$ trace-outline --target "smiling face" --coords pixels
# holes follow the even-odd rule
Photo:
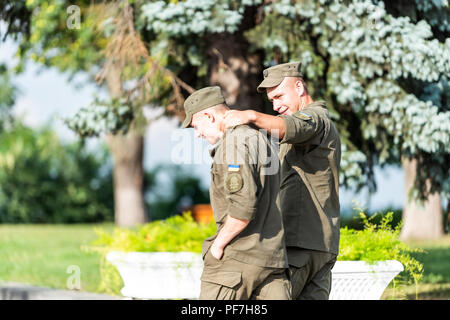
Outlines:
[[[218,142],[218,140],[222,137],[223,133],[219,119],[217,114],[210,109],[207,109],[194,114],[192,118],[191,125],[194,129],[195,134],[196,138],[203,138],[207,140],[210,144],[214,144]]]
[[[290,115],[300,109],[302,95],[306,92],[303,83],[300,78],[294,77],[286,77],[277,87],[267,88],[267,95],[268,99],[272,102],[273,106],[273,110],[283,115]]]

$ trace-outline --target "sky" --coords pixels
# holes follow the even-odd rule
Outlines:
[[[68,76],[59,72],[55,69],[44,69],[33,62],[29,62],[24,73],[14,77],[13,82],[19,91],[14,110],[16,115],[21,116],[26,124],[33,127],[49,124],[55,129],[62,140],[69,142],[77,139],[76,135],[64,125],[61,119],[72,116],[82,107],[89,105],[95,94],[102,96],[104,94],[84,77],[80,75],[69,81]],[[180,162],[178,148],[182,142],[188,141],[192,147],[190,154],[184,156],[191,159],[191,164],[181,163],[186,170],[201,178],[204,187],[209,187],[211,159],[208,155],[209,144],[205,141],[200,141],[194,138],[193,129],[180,129],[180,124],[177,119],[160,118],[147,127],[145,141],[144,168],[151,169],[160,164],[172,164]],[[355,200],[361,208],[366,208],[371,212],[388,208],[402,208],[404,200],[404,175],[402,170],[396,167],[390,167],[382,169],[375,167],[375,175],[379,191],[370,196],[366,189],[358,194],[353,190],[340,188],[340,198],[342,211],[351,211]],[[14,55],[16,46],[12,41],[0,42],[0,63],[5,63],[9,66],[15,65]],[[95,151],[99,144],[105,142],[100,138],[92,138],[87,140],[89,148]],[[151,117],[153,113],[150,109],[147,114]]]

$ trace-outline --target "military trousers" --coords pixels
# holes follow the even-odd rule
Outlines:
[[[282,268],[273,268],[256,266],[241,262],[231,258],[216,259],[208,250],[204,258],[204,269],[202,273],[201,280],[200,300],[290,300],[292,287],[290,283],[288,269]]]
[[[332,284],[332,273],[331,271],[336,261],[337,255],[332,253],[306,249],[288,247],[287,249],[292,289],[292,300],[328,300]]]

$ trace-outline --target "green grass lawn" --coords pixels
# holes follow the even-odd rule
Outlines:
[[[73,225],[0,225],[0,281],[19,282],[55,288],[67,289],[67,281],[72,274],[67,273],[68,268],[73,265],[78,266],[81,272],[81,291],[98,292],[100,281],[99,265],[100,259],[99,254],[82,251],[81,246],[88,244],[97,237],[93,230],[97,226],[109,231],[113,229],[113,224],[107,224],[95,225],[91,224]],[[424,264],[424,275],[421,283],[418,287],[412,286],[405,287],[395,291],[390,287],[383,295],[382,299],[450,299],[450,234],[444,238],[431,242],[414,242],[408,243],[412,246],[424,249],[424,253],[414,253],[414,257]]]
[[[19,282],[54,288],[67,289],[67,282],[72,273],[67,273],[69,266],[79,266],[81,282],[81,291],[96,292],[100,283],[99,262],[99,255],[82,251],[81,247],[96,238],[93,228],[99,226],[107,230],[113,229],[113,224],[90,225],[86,224],[78,225],[0,225],[0,281]]]
[[[418,299],[422,300],[441,299],[450,300],[450,235],[446,235],[443,239],[432,241],[412,241],[407,243],[412,247],[424,249],[422,253],[413,253],[414,258],[422,263],[424,269],[423,278],[418,286],[410,286],[401,288],[400,293],[397,289],[395,292],[395,297],[401,299]],[[388,299],[394,296],[394,290],[390,288],[384,292],[383,298]]]

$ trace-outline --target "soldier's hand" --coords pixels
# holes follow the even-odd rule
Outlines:
[[[228,128],[243,124],[246,124],[250,122],[250,110],[241,111],[237,110],[230,110],[225,113],[224,118],[224,124],[225,128]]]
[[[213,243],[210,249],[211,253],[213,256],[215,258],[219,260],[220,260],[223,255],[223,248],[220,248]]]

